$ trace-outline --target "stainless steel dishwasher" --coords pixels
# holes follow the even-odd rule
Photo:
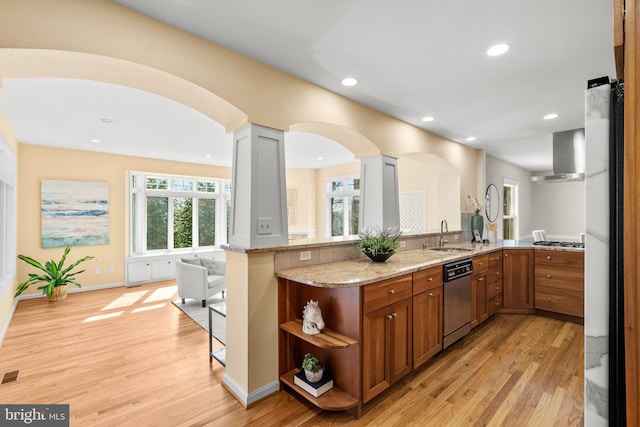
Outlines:
[[[443,265],[444,311],[443,350],[470,332],[471,310],[471,275],[473,270],[471,258]]]

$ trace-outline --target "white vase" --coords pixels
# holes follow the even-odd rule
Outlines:
[[[306,377],[309,382],[317,382],[321,380],[323,376],[323,368],[319,368],[318,372],[312,372],[305,369],[304,371]]]

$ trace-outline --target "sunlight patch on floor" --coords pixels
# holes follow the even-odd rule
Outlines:
[[[82,322],[85,323],[100,320],[104,320],[104,319],[116,317],[121,315],[125,312],[123,311],[119,311],[117,312],[107,313],[99,315],[89,317]]]
[[[104,311],[119,308],[126,307],[134,304],[148,292],[148,290],[143,290],[145,291],[130,292],[122,295],[101,309],[101,311]]]
[[[140,307],[136,308],[137,309],[132,310],[132,313],[136,313],[151,310],[161,308],[165,306],[167,304],[165,303],[161,303],[163,304],[158,304]]]
[[[177,285],[173,285],[171,286],[158,288],[148,297],[145,299],[144,303],[148,303],[153,302],[172,299],[176,291]]]

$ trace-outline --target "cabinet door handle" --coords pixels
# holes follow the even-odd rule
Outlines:
[[[551,302],[551,298],[549,297],[547,297],[547,301],[550,302]]]
[[[547,260],[551,260],[552,258],[552,257],[548,255],[546,258]]]
[[[483,262],[478,262],[479,265],[483,265]]]
[[[395,312],[394,313],[393,311],[392,316],[394,319],[397,315],[397,313]]]
[[[432,297],[430,296],[433,296],[433,294],[434,293],[430,292],[429,291],[428,296]]]
[[[478,281],[482,281],[486,278],[484,277],[480,277],[479,276]]]
[[[500,290],[500,287],[498,286],[495,287],[496,290]]]
[[[432,277],[428,277],[427,280],[427,281],[431,282],[429,281],[433,281],[433,278]]]
[[[500,272],[498,272],[494,273],[498,276],[500,275]]]
[[[394,293],[395,295],[395,291],[396,290],[393,289],[389,290],[389,294],[393,295]]]
[[[392,314],[388,314],[387,316],[386,314],[386,318],[391,320],[393,318]]]
[[[549,274],[548,274],[545,276],[549,279],[551,279],[551,275]]]
[[[498,302],[495,303],[496,306],[500,306],[500,303]]]
[[[505,254],[504,256],[505,258],[508,257],[508,254]]]

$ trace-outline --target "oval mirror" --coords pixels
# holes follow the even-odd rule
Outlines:
[[[500,208],[499,193],[497,188],[494,184],[490,184],[486,189],[485,198],[485,215],[489,222],[494,222],[497,220]]]

